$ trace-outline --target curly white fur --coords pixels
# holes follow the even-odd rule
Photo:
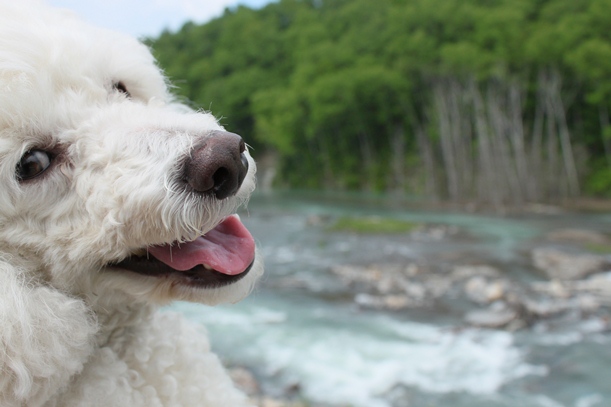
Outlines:
[[[52,9],[35,1],[0,0],[0,219],[0,406],[177,406],[240,407],[249,405],[244,395],[237,391],[210,349],[205,334],[188,325],[179,315],[155,313],[156,306],[178,299],[211,304],[237,301],[249,293],[263,269],[258,256],[252,269],[242,280],[224,287],[212,289],[196,288],[162,279],[104,267],[147,245],[190,240],[208,231],[247,200],[254,187],[255,164],[249,156],[249,171],[237,195],[220,201],[188,192],[179,181],[180,166],[196,143],[222,128],[209,113],[193,112],[174,101],[148,49],[132,38],[86,25],[69,12]],[[19,181],[15,168],[24,154],[33,149],[53,151],[53,164],[43,175],[32,180]],[[119,81],[128,88],[131,99],[112,88]]]

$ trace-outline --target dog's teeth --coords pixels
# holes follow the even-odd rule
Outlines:
[[[210,265],[203,263],[205,264],[202,264],[203,267],[208,270],[213,270],[213,269]]]

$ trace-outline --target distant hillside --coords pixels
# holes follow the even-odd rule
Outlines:
[[[611,0],[325,0],[282,0],[257,10],[242,7],[226,11],[225,15],[202,26],[187,22],[178,33],[166,32],[150,42],[160,64],[177,87],[176,92],[219,117],[228,129],[243,135],[259,156],[272,152],[279,158],[278,185],[308,188],[391,190],[451,200],[499,205],[557,201],[570,196],[611,194]]]

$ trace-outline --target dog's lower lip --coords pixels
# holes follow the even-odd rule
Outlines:
[[[255,259],[241,274],[232,275],[228,275],[205,267],[205,265],[199,265],[189,270],[183,271],[178,271],[171,268],[153,257],[141,256],[131,256],[126,259],[117,263],[109,264],[106,268],[119,272],[127,271],[154,278],[169,278],[174,279],[177,283],[198,288],[217,288],[229,285],[237,282],[247,275],[254,265]]]

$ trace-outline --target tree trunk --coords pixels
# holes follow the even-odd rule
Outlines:
[[[455,158],[455,152],[453,146],[452,139],[451,118],[448,109],[446,99],[446,94],[444,91],[445,83],[441,82],[434,86],[435,103],[438,117],[439,131],[441,148],[446,177],[448,194],[451,201],[458,201],[460,197],[459,184],[457,173],[457,168]]]
[[[568,192],[570,196],[577,196],[580,191],[579,179],[574,157],[572,146],[570,139],[570,134],[566,119],[565,109],[561,95],[561,78],[559,73],[554,69],[551,74],[552,75],[553,93],[550,100],[554,115],[558,125],[561,150],[567,180]]]
[[[599,117],[601,130],[601,134],[603,146],[607,163],[607,164],[611,169],[611,138],[607,136],[611,130],[610,125],[609,114],[607,106],[599,106]]]
[[[420,156],[424,162],[425,170],[425,193],[429,198],[438,199],[438,188],[436,179],[437,177],[437,168],[432,145],[421,124],[417,122],[414,122],[413,126],[416,136],[420,152]]]
[[[504,96],[498,86],[489,84],[487,95],[488,117],[493,137],[493,147],[495,151],[497,170],[502,174],[502,178],[508,189],[504,194],[504,200],[516,204],[521,204],[523,200],[520,185],[513,164],[514,160],[509,147],[507,139],[506,119],[503,114],[507,107],[503,105]]]
[[[541,71],[538,76],[538,87],[535,106],[535,115],[533,125],[530,148],[530,164],[531,172],[528,185],[528,193],[533,201],[540,201],[545,195],[545,191],[546,185],[541,180],[544,168],[543,163],[543,157],[542,150],[543,140],[544,108],[545,105],[543,92],[541,88],[542,78],[543,73]]]
[[[470,90],[474,106],[475,126],[478,150],[478,192],[479,200],[485,202],[490,202],[494,207],[498,211],[502,210],[502,199],[499,188],[502,188],[499,179],[489,135],[490,133],[483,101],[481,94],[473,80],[470,85]]]
[[[450,127],[452,144],[455,157],[454,158],[457,172],[456,176],[459,187],[459,198],[463,199],[472,197],[471,184],[472,174],[471,149],[472,141],[469,116],[464,102],[465,96],[465,90],[458,80],[454,78],[448,87],[448,95],[450,119]]]
[[[528,181],[530,170],[528,163],[524,138],[525,140],[522,112],[522,93],[517,82],[513,82],[509,87],[509,110],[508,114],[509,120],[509,134],[513,149],[514,155],[517,178],[520,187],[521,195],[525,196],[527,200],[531,201],[534,199],[529,192]]]
[[[361,152],[361,156],[363,161],[363,173],[362,186],[365,191],[371,191],[374,189],[375,181],[375,175],[374,170],[375,168],[373,151],[368,135],[363,131],[358,132],[359,147]]]
[[[391,134],[390,140],[391,152],[391,182],[389,186],[392,191],[401,192],[405,192],[406,182],[406,170],[405,166],[406,150],[405,132],[402,124],[397,124]]]

